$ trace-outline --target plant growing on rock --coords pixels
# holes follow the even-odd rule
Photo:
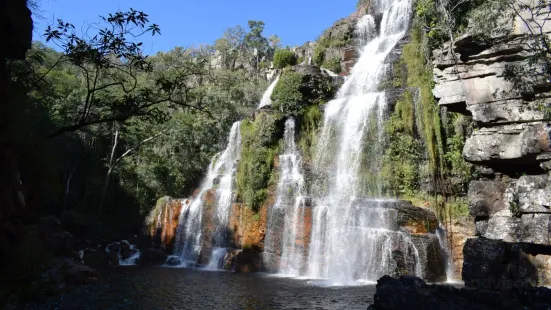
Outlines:
[[[510,201],[509,202],[509,209],[513,217],[519,218],[522,216],[522,212],[520,208],[520,204],[519,197],[517,192],[514,192]]]
[[[316,105],[326,101],[333,96],[335,90],[330,79],[320,75],[307,74],[292,71],[283,73],[271,96],[274,103],[274,108],[287,116],[301,116],[309,105]]]
[[[296,65],[297,61],[295,54],[290,50],[288,49],[279,49],[275,51],[273,62],[275,67],[280,69],[284,68],[288,66]]]
[[[282,134],[280,121],[281,117],[262,113],[254,121],[246,120],[241,123],[242,144],[241,159],[238,166],[237,181],[238,197],[249,207],[256,213],[265,201],[268,196],[268,186],[271,178],[274,158],[279,152],[279,140]]]
[[[301,91],[303,75],[295,72],[288,72],[282,75],[272,94],[272,98],[274,101],[274,108],[286,115],[296,115],[300,114],[305,106],[305,99]]]

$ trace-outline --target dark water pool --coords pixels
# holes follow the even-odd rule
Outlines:
[[[131,266],[110,269],[102,271],[102,283],[80,287],[66,294],[51,300],[44,306],[29,305],[26,309],[361,309],[365,310],[372,301],[375,290],[375,286],[332,287],[322,286],[306,280],[283,278],[260,274],[238,274],[227,272],[204,271],[191,269],[149,268]]]

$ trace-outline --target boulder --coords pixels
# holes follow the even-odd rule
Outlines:
[[[549,309],[551,305],[551,290],[544,288],[514,288],[501,292],[485,290],[476,290],[469,288],[459,288],[443,285],[428,285],[420,278],[405,276],[398,278],[393,278],[389,276],[385,276],[377,281],[376,292],[374,296],[373,303],[368,309],[387,310],[401,310],[405,309],[412,310],[439,310],[443,309],[450,310],[461,310],[534,309]]]
[[[551,265],[547,264],[551,256],[551,247],[540,246],[523,243],[509,243],[499,240],[493,240],[481,238],[467,240],[464,249],[463,279],[466,286],[480,289],[503,290],[507,290],[513,287],[544,286],[550,286],[549,280],[551,272]]]
[[[113,251],[109,251],[107,254],[109,263],[113,266],[118,266],[120,263],[119,256],[117,252]]]
[[[246,273],[251,272],[257,272],[261,271],[261,263],[260,254],[256,252],[243,250],[239,252],[235,257],[235,259],[233,267],[233,271],[241,273],[244,272]]]
[[[138,260],[137,259],[137,264],[139,265],[150,266],[156,266],[165,264],[166,261],[168,256],[166,252],[162,250],[154,249],[149,249],[142,251]]]
[[[172,266],[177,266],[181,265],[181,260],[176,256],[169,256],[166,262],[167,265]]]
[[[120,244],[120,254],[122,259],[127,259],[131,257],[133,253],[132,254],[132,249],[130,244],[125,240],[123,240]]]

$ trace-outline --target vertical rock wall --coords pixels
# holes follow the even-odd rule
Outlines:
[[[469,185],[469,210],[475,221],[477,239],[468,240],[464,249],[463,279],[467,286],[501,289],[511,285],[525,285],[550,286],[551,264],[551,173],[551,149],[550,126],[540,107],[551,105],[549,87],[532,87],[524,90],[508,76],[507,70],[513,66],[528,67],[530,57],[534,53],[529,47],[528,26],[517,19],[512,27],[512,34],[494,38],[483,43],[478,42],[471,35],[465,35],[456,41],[450,55],[448,47],[434,51],[434,78],[436,85],[433,92],[441,106],[446,106],[448,110],[472,116],[477,128],[467,140],[463,152],[463,158],[476,165],[479,179]],[[539,85],[533,81],[532,85]]]

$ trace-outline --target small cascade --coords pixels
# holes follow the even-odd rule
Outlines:
[[[329,70],[325,68],[320,68],[322,72],[323,72],[329,76],[332,77],[339,77],[339,75],[334,72]]]
[[[269,106],[272,104],[271,96],[279,80],[280,76],[278,75],[274,81],[273,81],[265,92],[258,107],[258,109],[260,109],[264,107]]]
[[[105,251],[110,258],[112,264],[119,265],[135,265],[140,257],[140,252],[134,244],[130,244],[126,239],[121,241],[112,243],[106,246]]]
[[[225,258],[228,252],[228,248],[221,248],[217,247],[212,250],[211,258],[206,268],[212,270],[218,270],[223,269],[224,261]]]
[[[438,239],[440,247],[445,250],[444,251],[445,255],[443,259],[444,259],[446,268],[446,277],[448,282],[452,281],[454,277],[454,269],[452,253],[451,253],[447,237],[447,234],[445,228],[440,225],[437,229],[436,231],[436,235]]]
[[[358,22],[354,32],[354,35],[357,45],[363,47],[376,36],[377,33],[375,20],[372,15],[367,14],[362,17]]]
[[[205,252],[210,245],[223,246],[226,241],[226,228],[230,213],[232,200],[236,166],[240,156],[241,145],[240,122],[235,122],[231,129],[226,149],[220,154],[215,155],[210,163],[207,175],[202,183],[198,194],[190,203],[183,206],[180,213],[179,222],[175,245],[175,253],[180,256],[185,265],[194,265],[199,259],[202,250]],[[213,236],[203,235],[203,220],[208,220],[213,220],[216,228]],[[203,212],[204,206],[208,205],[216,208],[214,219]]]
[[[128,266],[129,265],[136,265],[137,262],[140,256],[140,252],[139,249],[137,249],[135,245],[132,244],[131,246],[130,244],[131,256],[125,259],[121,258],[119,264]]]
[[[266,252],[272,251],[280,245],[274,245],[274,242],[281,242],[281,258],[278,270],[281,274],[293,276],[298,276],[300,272],[304,267],[306,250],[304,239],[310,234],[306,230],[306,214],[311,210],[307,209],[307,203],[309,198],[304,196],[306,191],[305,189],[304,176],[302,172],[302,159],[297,149],[295,142],[295,119],[289,118],[285,124],[283,153],[279,155],[279,168],[280,176],[276,194],[277,198],[275,205],[272,207],[270,215],[268,219],[268,234],[266,238]],[[278,216],[283,219],[283,230],[276,224]],[[278,231],[283,233],[282,238],[273,238]]]

